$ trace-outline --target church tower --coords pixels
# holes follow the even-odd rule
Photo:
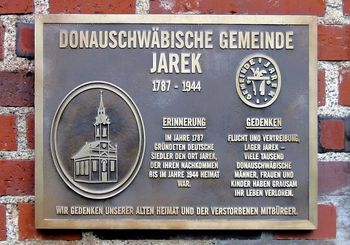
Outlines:
[[[95,128],[95,141],[102,141],[109,142],[109,132],[110,120],[106,114],[105,112],[105,108],[103,102],[103,93],[104,92],[100,91],[100,101],[98,109],[98,113],[96,117],[96,120],[94,124]]]

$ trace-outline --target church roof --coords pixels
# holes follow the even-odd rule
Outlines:
[[[97,113],[95,125],[102,124],[110,124],[110,119],[108,117],[105,113],[105,109],[103,101],[103,93],[104,92],[100,91],[100,102],[98,110],[98,115]]]
[[[98,148],[101,141],[95,141],[91,142],[86,142],[77,153],[72,156],[72,159],[76,159],[86,157],[99,157]],[[112,146],[112,145],[108,143],[109,150],[116,151],[116,148]]]

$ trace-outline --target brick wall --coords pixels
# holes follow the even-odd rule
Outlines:
[[[143,239],[144,241],[127,241],[138,244],[153,242],[159,243],[164,239],[170,239],[167,244],[230,244],[237,240],[244,241],[248,244],[278,244],[287,239],[294,244],[301,243],[305,240],[315,240],[313,244],[326,244],[333,243],[344,244],[350,241],[350,64],[350,0],[296,0],[292,1],[280,0],[225,0],[219,1],[207,0],[95,0],[2,0],[0,4],[0,181],[0,241],[15,242],[24,244],[28,241],[39,241],[43,244],[51,244],[52,240],[77,241],[83,244],[96,244],[103,241],[110,240],[126,244],[127,240]],[[49,13],[98,13],[175,14],[179,13],[196,14],[235,14],[318,15],[318,70],[319,160],[319,195],[318,199],[319,227],[316,231],[296,232],[236,232],[223,231],[207,232],[163,232],[141,231],[137,232],[79,231],[64,231],[60,230],[46,231],[36,230],[34,224],[34,95],[34,33],[33,24],[35,15]]]

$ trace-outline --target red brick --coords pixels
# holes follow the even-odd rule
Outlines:
[[[0,160],[0,195],[30,195],[34,194],[34,161],[30,160]]]
[[[283,240],[290,240],[294,239],[299,240],[321,240],[336,239],[336,207],[331,204],[318,204],[318,226],[316,230],[310,231],[286,232],[274,233],[273,235],[274,239]]]
[[[33,113],[29,113],[26,118],[27,132],[27,147],[30,149],[34,149],[35,145],[34,131],[35,129],[34,119],[34,115]]]
[[[109,13],[126,14],[135,14],[135,0],[121,0],[117,1],[113,0],[102,0],[98,1],[94,0],[50,0],[50,10],[49,8],[50,13],[82,13],[86,14],[99,13],[105,14]]]
[[[320,143],[323,148],[330,150],[342,150],[344,149],[345,141],[345,134],[344,121],[339,119],[337,120],[321,120],[320,123]]]
[[[338,191],[346,187],[350,187],[350,162],[331,162],[320,161],[318,164],[318,190],[319,194],[323,194],[323,195]]]
[[[0,115],[0,150],[7,150],[5,151],[17,150],[17,135],[16,120],[16,116],[14,115]]]
[[[340,71],[339,84],[339,104],[345,106],[350,106],[350,69],[345,69],[347,70],[342,70]]]
[[[30,58],[30,59],[34,58],[34,26],[33,24],[21,23],[17,23],[16,26],[17,30],[16,43],[16,52],[17,56],[21,57]]]
[[[293,1],[279,0],[223,0],[219,2],[211,0],[181,0],[177,1],[169,0],[151,0],[150,5],[150,12],[153,14],[172,13],[199,12],[205,14],[211,13],[216,14],[262,14],[289,15],[293,14],[306,15],[314,15],[323,16],[325,13],[325,0],[307,0],[309,1],[298,0]]]
[[[22,240],[81,240],[81,233],[73,231],[53,230],[37,230],[35,227],[35,211],[34,204],[30,203],[18,203],[19,213],[19,222],[18,220],[19,228],[19,239]]]
[[[343,11],[344,15],[350,15],[350,0],[343,0]]]
[[[325,104],[325,70],[318,70],[318,106],[324,106]]]
[[[33,73],[29,72],[0,72],[0,106],[34,106],[34,78]]]
[[[346,117],[348,118],[344,118],[345,136],[345,147],[344,151],[348,153],[350,152],[350,117]],[[350,165],[349,163],[349,167],[350,169]],[[350,171],[348,171],[349,172],[350,174]]]
[[[337,61],[342,60],[350,60],[350,25],[318,25],[318,59],[321,60]]]
[[[6,205],[2,204],[0,204],[0,240],[6,240],[7,237],[6,232]]]
[[[1,0],[0,3],[0,14],[25,14],[32,13],[33,11],[33,0]]]

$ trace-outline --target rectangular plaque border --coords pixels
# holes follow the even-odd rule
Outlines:
[[[317,148],[318,144],[317,97],[317,16],[294,16],[240,15],[118,15],[86,14],[82,15],[72,14],[36,15],[35,25],[35,133],[35,217],[36,228],[41,229],[142,229],[187,230],[313,230],[317,228]],[[127,24],[225,24],[265,25],[308,25],[309,29],[309,149],[309,219],[301,220],[246,220],[242,219],[228,220],[211,219],[205,220],[183,220],[125,219],[121,221],[117,219],[98,220],[94,219],[45,219],[43,197],[44,193],[43,172],[43,91],[43,30],[44,24],[57,24],[69,23],[82,23],[100,24],[104,23]]]

